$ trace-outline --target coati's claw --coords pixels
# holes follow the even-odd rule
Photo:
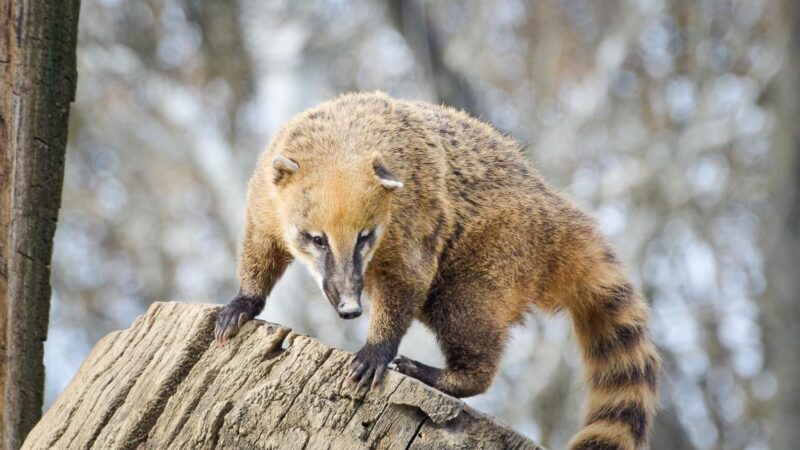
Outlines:
[[[229,339],[236,335],[242,325],[252,318],[247,306],[235,301],[233,301],[224,307],[218,314],[215,324],[215,339],[218,343],[223,344]]]
[[[379,384],[386,369],[393,356],[391,351],[385,346],[376,346],[367,344],[354,355],[344,381],[345,386],[355,383],[357,392],[363,387],[374,388]]]
[[[381,366],[378,366],[375,371],[370,387],[371,388],[375,388],[380,382],[385,371],[386,367],[385,365]]]

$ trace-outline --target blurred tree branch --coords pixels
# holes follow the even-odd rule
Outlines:
[[[450,68],[444,60],[443,49],[433,24],[429,21],[425,9],[427,5],[411,0],[389,0],[390,17],[397,30],[403,35],[412,51],[416,60],[422,67],[434,91],[436,101],[460,108],[475,115],[480,116],[475,96],[465,76],[457,71]]]
[[[245,51],[242,33],[242,27],[239,22],[240,10],[239,2],[220,2],[204,0],[187,1],[188,17],[198,25],[202,38],[205,79],[207,83],[218,79],[224,81],[231,92],[231,97],[226,105],[227,126],[225,130],[232,144],[236,143],[236,125],[238,117],[238,108],[253,95],[254,84],[251,60]]]

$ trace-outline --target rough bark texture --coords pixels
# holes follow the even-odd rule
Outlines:
[[[766,255],[767,290],[762,308],[764,319],[767,364],[778,378],[778,389],[768,418],[771,430],[770,443],[774,449],[796,448],[800,439],[800,378],[800,326],[800,280],[797,276],[797,263],[800,258],[800,130],[797,117],[800,112],[800,95],[797,90],[800,79],[800,6],[796,0],[785,0],[782,4],[790,33],[786,60],[780,76],[773,87],[780,113],[773,140],[773,170],[771,182],[778,213],[764,219],[768,228],[763,238]]]
[[[43,342],[46,338],[50,297],[49,272],[53,238],[60,202],[69,108],[75,92],[76,75],[75,58],[79,0],[38,1],[34,0],[2,0],[0,4],[0,335],[0,389],[2,396],[0,412],[0,448],[18,449],[26,434],[41,416],[44,378],[43,357]]]
[[[537,445],[497,421],[452,398],[391,370],[377,389],[367,392],[341,387],[341,378],[351,355],[277,325],[254,321],[245,325],[239,335],[223,346],[212,341],[213,322],[220,306],[182,303],[156,303],[127,330],[110,334],[98,343],[64,392],[30,434],[23,449],[66,448],[130,449],[193,448],[242,448],[319,449],[387,448],[540,449]]]

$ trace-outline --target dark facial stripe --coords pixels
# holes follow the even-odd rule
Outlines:
[[[656,361],[651,358],[647,360],[644,367],[634,368],[627,370],[614,371],[605,373],[598,373],[592,376],[591,381],[592,387],[614,389],[644,383],[646,383],[654,392],[657,388],[658,370]]]
[[[335,260],[332,251],[326,251],[322,260],[321,274],[323,279],[323,289],[329,301],[335,308],[338,307],[339,294],[334,284],[332,277],[335,270]]]
[[[619,444],[604,438],[594,437],[589,438],[589,439],[579,443],[573,447],[573,450],[623,450],[623,447]]]
[[[637,443],[641,443],[645,436],[649,421],[648,415],[643,409],[641,405],[632,403],[606,407],[592,414],[587,421],[587,425],[600,421],[615,422],[620,422],[628,425],[634,438]]]
[[[643,325],[637,324],[623,324],[615,327],[611,336],[601,336],[586,349],[587,357],[596,361],[602,361],[616,353],[628,351],[642,340],[645,332]]]

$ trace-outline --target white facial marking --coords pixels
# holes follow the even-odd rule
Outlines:
[[[299,231],[297,227],[294,224],[290,225],[288,230],[290,236],[292,240],[296,240],[297,239],[299,235]]]
[[[315,280],[323,295],[327,298],[327,296],[325,293],[323,285],[323,278],[321,274],[320,274],[315,270],[307,265],[308,270],[314,280]]]
[[[302,259],[302,253],[297,248],[297,243],[299,236],[299,230],[295,225],[291,224],[284,230],[285,238],[291,253],[295,255],[300,259]]]

